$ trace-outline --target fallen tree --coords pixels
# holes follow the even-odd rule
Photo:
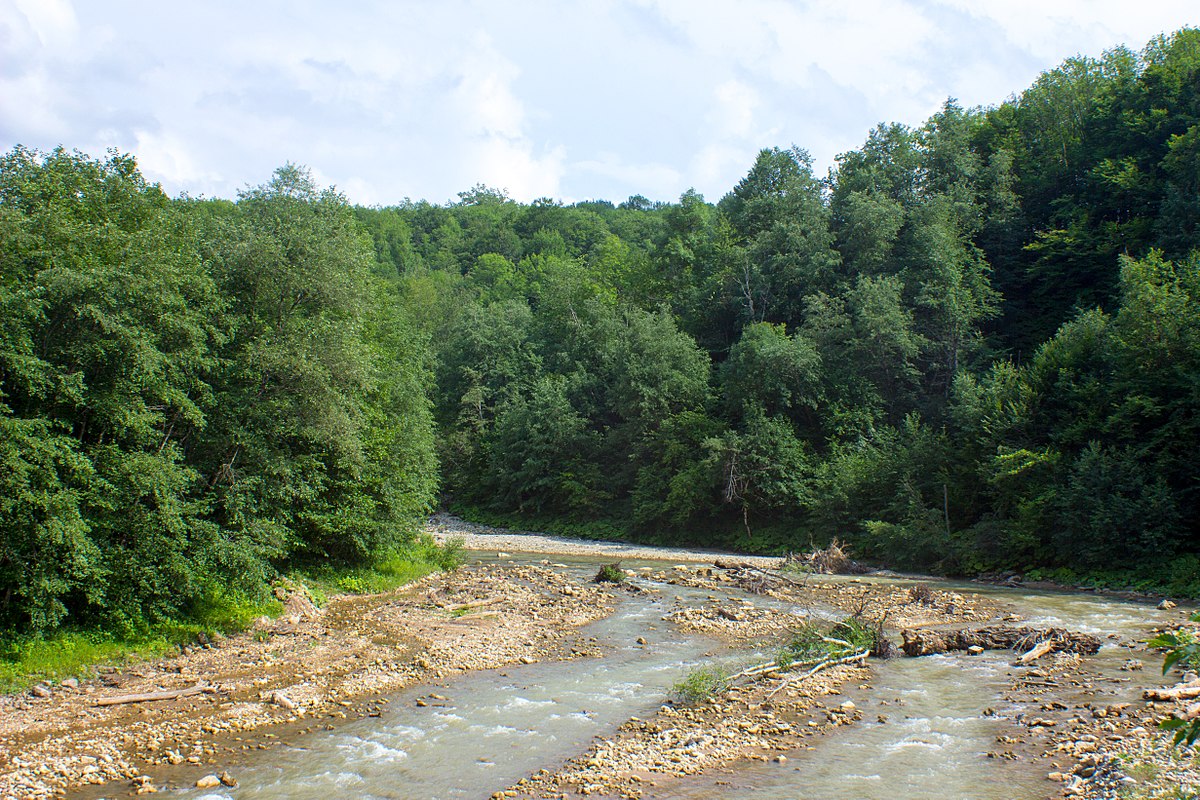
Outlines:
[[[902,649],[907,656],[915,657],[981,648],[985,650],[1008,649],[1024,653],[1020,663],[1027,664],[1050,652],[1069,652],[1092,656],[1100,649],[1101,639],[1091,635],[1055,628],[1040,629],[1027,627],[1001,626],[987,626],[978,628],[950,630],[908,629],[902,630]]]

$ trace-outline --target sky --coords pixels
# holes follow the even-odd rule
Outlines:
[[[1200,23],[1197,0],[381,0],[239,0],[0,0],[0,148],[75,149],[100,158],[111,148],[135,155],[144,174],[171,194],[224,198],[269,180],[274,169],[287,162],[308,166],[321,186],[334,185],[354,203],[385,206],[408,199],[445,203],[478,183],[506,191],[515,199],[622,200],[636,194],[669,202],[691,187],[717,201],[746,174],[760,148],[798,145],[811,153],[820,176],[881,121],[919,125],[951,96],[967,107],[997,105],[1067,58],[1125,45],[1139,51],[1151,37]]]

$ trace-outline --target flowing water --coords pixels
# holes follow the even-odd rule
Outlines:
[[[663,702],[672,684],[700,663],[745,661],[749,655],[733,653],[709,640],[682,633],[661,618],[675,605],[701,605],[709,593],[667,586],[661,596],[636,595],[622,599],[615,614],[586,628],[605,651],[601,658],[527,665],[460,675],[437,687],[421,686],[395,696],[381,717],[364,719],[305,737],[304,746],[280,747],[237,769],[239,788],[178,793],[199,800],[330,800],[341,797],[439,800],[484,798],[526,776],[585,751],[594,737],[609,735],[630,716],[649,716]],[[1036,766],[986,757],[1007,724],[1002,717],[1016,710],[1003,700],[1012,656],[991,653],[976,657],[953,655],[875,663],[871,691],[851,695],[864,713],[861,722],[818,738],[783,764],[752,764],[721,775],[694,776],[674,782],[660,797],[795,800],[968,798],[1013,800],[1046,796],[1045,772]],[[1035,624],[1063,626],[1104,636],[1137,637],[1147,625],[1170,618],[1147,606],[1082,595],[935,583],[942,588],[995,594]],[[1118,669],[1127,653],[1110,642],[1095,660],[1102,672],[1113,677],[1116,695],[1124,685]],[[596,567],[596,561],[574,558],[568,568],[584,580]],[[415,701],[433,691],[447,698],[419,708]],[[808,609],[818,617],[833,614],[829,609]],[[635,644],[639,636],[651,641],[649,647]]]

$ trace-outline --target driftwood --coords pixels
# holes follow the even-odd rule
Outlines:
[[[481,608],[503,602],[505,598],[500,596],[459,604],[450,608],[451,613],[464,613],[474,609]]]
[[[809,571],[820,574],[864,574],[869,570],[850,558],[847,549],[836,537],[827,548],[819,549],[814,549],[808,553],[802,554],[789,554],[785,560],[787,563],[796,564]]]
[[[1144,690],[1143,695],[1145,699],[1166,701],[1185,700],[1200,698],[1200,681],[1194,681],[1176,686],[1170,688],[1158,689],[1151,688]]]
[[[1056,628],[1039,629],[1026,627],[1000,626],[988,626],[974,629],[945,630],[906,629],[902,631],[902,648],[905,654],[911,657],[967,650],[974,646],[986,649],[1011,649],[1025,652],[1020,663],[1027,664],[1048,652],[1070,652],[1088,655],[1094,654],[1099,650],[1101,642],[1097,637]]]
[[[784,583],[803,588],[805,583],[773,570],[766,570],[749,564],[728,562],[721,560],[715,560],[713,566],[726,572],[732,580],[742,588],[755,594],[764,594]]]
[[[194,686],[181,689],[127,695],[97,699],[95,706],[109,706],[133,703],[148,702],[173,699],[207,693],[211,693],[217,691],[214,687],[201,683]]]
[[[856,662],[862,663],[869,657],[869,651],[862,651],[851,655],[834,659],[828,659],[820,662],[807,671],[797,676],[790,676],[783,679],[780,684],[767,695],[767,700],[772,698],[785,687],[794,683],[800,682],[822,670],[838,665]]]
[[[864,660],[871,654],[864,650],[843,657],[805,660],[792,662],[782,667],[775,661],[750,667],[729,677],[731,683],[740,679],[757,677],[770,672],[777,671],[787,672],[804,667],[813,668],[798,679],[800,680],[828,667],[850,662]]]
[[[1053,648],[1055,643],[1053,639],[1045,639],[1020,657],[1017,661],[1022,665],[1027,665],[1050,652]]]

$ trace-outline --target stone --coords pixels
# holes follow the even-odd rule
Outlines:
[[[221,785],[221,779],[216,775],[211,774],[198,779],[194,784],[196,788],[204,789],[213,788]]]
[[[222,785],[233,788],[238,786],[238,781],[227,771],[222,771],[218,777]]]
[[[973,645],[967,648],[967,652],[969,655],[976,656],[980,655],[984,652],[984,648],[978,645]]]
[[[646,645],[649,643],[648,642],[645,637],[638,637],[635,642],[639,645]]]
[[[61,682],[61,685],[66,688],[73,689],[78,689],[80,684],[76,678],[72,677],[68,677]]]
[[[1175,608],[1176,604],[1172,601],[1168,599],[1165,599],[1159,603],[1157,607],[1160,610],[1167,610]]]
[[[50,698],[52,693],[49,688],[42,684],[37,684],[32,687],[30,691],[35,697],[44,698]]]

